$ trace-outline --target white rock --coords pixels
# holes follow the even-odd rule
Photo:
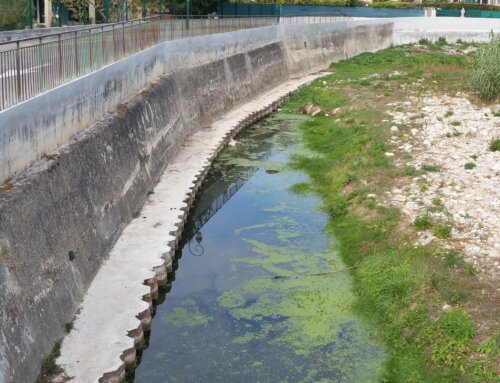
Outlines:
[[[390,131],[394,133],[398,132],[399,130],[400,129],[396,126],[391,126]]]
[[[387,157],[393,157],[394,155],[395,154],[391,152],[387,152],[383,154]]]
[[[453,310],[453,307],[445,303],[442,307],[442,311],[445,312],[449,312]]]

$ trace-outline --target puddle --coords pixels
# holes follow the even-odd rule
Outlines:
[[[151,334],[132,381],[137,382],[337,382],[374,382],[384,357],[383,349],[369,340],[368,329],[358,320],[351,308],[354,299],[350,276],[323,229],[328,218],[319,211],[320,200],[312,195],[294,194],[290,189],[292,185],[307,180],[306,176],[287,167],[290,156],[295,152],[303,150],[297,126],[304,117],[275,114],[265,120],[247,129],[236,138],[236,144],[225,148],[218,157],[198,196],[185,232],[173,281],[168,292],[163,292],[153,320]]]

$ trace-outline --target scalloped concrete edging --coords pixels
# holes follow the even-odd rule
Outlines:
[[[136,349],[144,340],[144,331],[150,328],[152,303],[158,291],[158,285],[166,284],[181,234],[197,192],[210,168],[212,161],[229,140],[241,130],[274,111],[287,96],[301,86],[327,73],[319,73],[287,81],[256,99],[239,107],[214,123],[189,137],[178,154],[167,167],[153,193],[148,198],[140,214],[125,229],[93,281],[76,316],[73,329],[63,341],[57,364],[65,370],[53,381],[63,381],[67,379],[77,382],[117,383],[124,380],[126,368],[136,363]]]

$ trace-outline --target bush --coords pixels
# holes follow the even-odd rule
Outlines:
[[[23,1],[0,0],[0,30],[8,30],[23,29],[28,23],[28,1]]]
[[[355,0],[296,0],[292,1],[284,0],[277,0],[273,3],[280,5],[285,4],[315,6],[313,5],[332,6],[353,7],[359,5]],[[270,0],[254,0],[254,2],[259,3],[270,3]],[[229,1],[236,3],[237,1],[233,1]]]
[[[469,77],[472,88],[478,92],[483,99],[492,100],[496,98],[500,95],[500,35],[492,35],[490,43],[480,47],[470,65],[469,72]]]
[[[403,2],[384,1],[382,1],[384,2],[374,2],[370,4],[371,7],[376,8],[397,8],[401,9],[408,8],[419,8],[422,6],[421,5],[417,3]]]
[[[427,1],[423,0],[422,6],[427,7],[435,7],[443,9],[460,9],[465,8],[463,9],[488,10],[500,10],[500,6],[491,5],[487,4],[467,3],[458,2],[452,3],[437,1]]]

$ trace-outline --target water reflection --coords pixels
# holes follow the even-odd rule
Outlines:
[[[383,358],[383,351],[368,339],[367,331],[352,312],[351,282],[323,229],[327,218],[317,210],[319,201],[313,196],[297,195],[290,192],[290,185],[307,180],[305,176],[286,168],[290,155],[301,148],[295,119],[280,114],[247,130],[237,138],[237,144],[224,150],[217,158],[195,203],[184,233],[171,285],[159,299],[167,301],[157,306],[150,338],[134,376],[129,376],[129,381],[146,382],[373,382],[378,365]]]

